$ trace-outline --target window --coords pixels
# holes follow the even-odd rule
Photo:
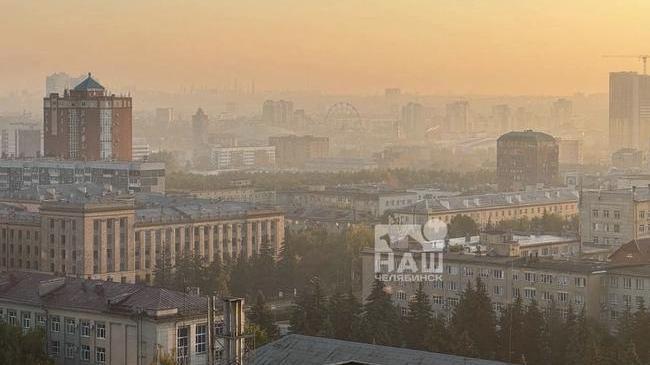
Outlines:
[[[564,303],[566,303],[568,300],[568,293],[566,292],[558,292],[557,295],[558,301]]]
[[[614,218],[616,219],[620,219],[620,211],[616,210],[614,212]]]
[[[644,219],[645,217],[645,211],[641,210],[643,211],[639,211],[639,218]]]
[[[498,285],[493,287],[493,292],[495,296],[499,296],[503,295],[503,287]]]
[[[620,225],[618,224],[614,224],[613,229],[615,233],[620,233]]]
[[[525,280],[529,282],[536,282],[536,274],[534,273],[526,272],[525,275]]]
[[[46,318],[44,314],[38,313],[35,315],[36,325],[40,328],[45,328],[46,326]]]
[[[17,314],[15,310],[8,309],[7,312],[7,320],[10,325],[14,325],[14,326],[18,325],[17,322]]]
[[[584,277],[576,277],[574,280],[576,288],[577,287],[578,287],[582,288],[586,286],[586,278]]]
[[[452,308],[456,306],[459,302],[459,298],[453,297],[452,298],[448,298],[447,301],[448,306]]]
[[[557,282],[558,286],[567,286],[568,284],[568,277],[566,276],[561,275],[557,277]]]
[[[543,300],[548,302],[553,301],[553,295],[550,293],[546,291],[545,291],[543,292],[542,293],[542,298]]]
[[[73,319],[68,319],[70,318],[66,319],[65,318],[66,333],[74,335],[75,333],[75,320]]]
[[[609,218],[609,210],[603,210],[603,217],[605,218]]]
[[[444,304],[444,298],[441,296],[434,295],[433,297],[432,295],[432,304],[440,305]]]
[[[99,339],[105,339],[106,333],[106,331],[105,324],[101,322],[97,322],[96,325],[96,337]]]
[[[95,359],[96,363],[100,364],[104,364],[106,361],[106,352],[105,348],[101,347],[97,347],[95,351]]]
[[[639,290],[643,290],[644,288],[644,279],[638,279],[638,278],[635,280],[636,284],[636,289]]]
[[[584,302],[584,297],[582,295],[578,294],[576,294],[574,298],[574,301],[576,305],[582,305]]]
[[[188,354],[189,340],[189,326],[184,326],[177,329],[177,362],[181,363],[185,362],[188,358],[189,352]]]
[[[207,325],[205,324],[201,324],[196,326],[195,351],[198,353],[202,353],[206,352],[207,334]]]
[[[597,218],[599,215],[599,213],[597,209],[593,209],[595,210],[592,210],[592,216]]]
[[[552,284],[553,280],[553,275],[551,274],[541,274],[541,282],[547,284]]]
[[[467,276],[473,276],[474,274],[474,272],[473,267],[466,267],[468,266],[464,267],[464,275]]]
[[[90,325],[89,321],[85,320],[81,320],[80,323],[80,335],[83,337],[89,337],[90,335]]]
[[[60,317],[58,316],[52,316],[50,317],[51,323],[51,331],[54,332],[60,332],[61,328]]]
[[[623,278],[623,288],[626,289],[631,289],[632,287],[632,280],[633,279],[625,277],[627,278]]]
[[[456,266],[449,265],[448,264],[447,269],[448,274],[453,275],[457,275],[458,273],[458,267]]]
[[[59,341],[56,341],[54,340],[50,342],[50,353],[55,356],[58,356],[60,352],[60,345]]]
[[[75,355],[75,345],[71,343],[66,343],[65,346],[65,357],[68,359],[74,359]]]
[[[401,300],[402,301],[406,300],[406,293],[403,291],[398,291],[396,297],[397,295],[397,300]]]
[[[458,289],[458,283],[453,281],[449,281],[448,284],[448,290],[453,291],[457,291]]]
[[[479,268],[479,276],[483,278],[488,278],[490,275],[490,270],[485,268],[481,268],[480,270]]]
[[[90,347],[87,345],[81,345],[80,356],[81,360],[84,361],[90,361]]]
[[[536,289],[532,288],[524,288],[524,297],[527,299],[535,299],[536,295]]]
[[[514,288],[512,289],[513,291],[513,296],[514,298],[519,297],[520,297],[520,289],[518,288]]]
[[[502,270],[497,269],[493,270],[493,275],[495,279],[502,279],[504,278],[504,274],[503,270]]]
[[[31,326],[31,312],[22,312],[22,327],[25,329],[29,329]]]

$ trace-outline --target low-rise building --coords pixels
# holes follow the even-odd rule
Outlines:
[[[284,238],[284,214],[278,210],[259,207],[251,203],[216,201],[194,198],[168,197],[155,193],[135,195],[112,193],[92,185],[84,186],[66,186],[50,187],[46,194],[8,203],[0,211],[0,271],[19,270],[56,273],[87,278],[128,282],[151,281],[156,265],[164,263],[173,266],[177,257],[184,255],[200,255],[210,262],[228,257],[250,256],[259,251],[264,244],[268,244],[275,254],[279,254]]]
[[[204,297],[149,286],[90,280],[68,277],[58,277],[40,273],[13,272],[0,274],[0,320],[27,330],[41,328],[45,331],[47,351],[56,364],[97,364],[116,365],[149,364],[156,362],[163,355],[175,354],[178,364],[208,364],[208,344],[210,334],[208,330],[208,299]]]
[[[211,167],[216,170],[240,170],[263,169],[274,169],[276,165],[275,146],[239,146],[237,147],[212,147],[210,155]]]
[[[0,191],[5,190],[15,191],[37,185],[71,184],[78,183],[91,183],[111,185],[116,190],[139,192],[158,192],[163,193],[165,189],[165,164],[160,162],[102,161],[66,161],[50,159],[18,159],[14,160],[0,160]]]
[[[390,209],[389,213],[393,222],[403,224],[423,224],[432,219],[439,219],[448,224],[454,216],[459,215],[469,216],[480,226],[485,227],[488,223],[495,224],[504,221],[515,220],[524,218],[531,219],[536,217],[540,218],[545,214],[556,214],[565,218],[569,218],[578,214],[578,192],[572,189],[560,188],[523,192],[499,193],[465,196],[450,196],[424,200],[412,205],[395,209]]]
[[[325,208],[346,209],[355,211],[360,213],[366,212],[378,217],[392,209],[409,206],[416,203],[417,193],[404,191],[393,190],[375,186],[344,186],[330,187],[320,186],[307,189],[299,189],[290,191],[278,192],[279,203],[286,206],[295,206],[309,208]]]

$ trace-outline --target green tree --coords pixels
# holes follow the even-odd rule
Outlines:
[[[21,328],[17,326],[10,325],[6,323],[0,323],[0,363],[6,364],[27,365],[47,365],[54,364],[45,351],[45,333],[41,330],[32,330],[24,333]]]
[[[375,280],[372,290],[367,298],[364,307],[364,312],[362,326],[362,338],[365,342],[382,345],[397,345],[401,344],[400,334],[398,330],[399,326],[399,318],[397,310],[393,305],[390,294],[386,290],[384,283],[379,280]]]
[[[459,303],[455,306],[450,323],[450,332],[456,346],[455,352],[464,356],[474,356],[487,359],[491,359],[495,357],[496,353],[496,320],[491,301],[487,293],[485,285],[478,277],[474,289],[469,281],[465,290],[460,296]],[[468,338],[471,342],[471,346],[467,347],[464,343]]]
[[[508,305],[501,313],[499,319],[499,329],[497,335],[497,348],[498,358],[509,363],[513,363],[520,360],[523,355],[523,340],[525,342],[523,324],[524,310],[521,297],[516,296],[514,303]]]
[[[361,323],[362,306],[350,290],[344,293],[338,290],[328,299],[328,314],[329,324],[331,327],[331,331],[330,335],[335,338],[345,340],[357,340],[359,336],[359,330]]]
[[[429,342],[432,338],[433,315],[430,302],[427,295],[423,289],[422,283],[420,283],[415,294],[415,298],[409,304],[408,314],[404,319],[404,326],[403,331],[406,347],[421,350],[425,350],[430,347]]]
[[[268,337],[272,340],[276,339],[279,334],[277,326],[274,323],[274,319],[273,315],[267,305],[264,295],[260,292],[257,296],[256,301],[251,310],[249,317],[250,321],[255,324],[266,333]]]
[[[314,277],[306,288],[301,291],[295,303],[290,322],[290,328],[292,332],[296,332],[301,334],[315,336],[322,335],[325,328],[326,310],[326,299],[324,295],[318,278]]]
[[[526,311],[523,317],[523,335],[526,340],[523,344],[523,351],[527,364],[533,365],[544,364],[542,348],[543,340],[544,318],[538,307],[537,303],[533,300],[527,307]]]
[[[470,216],[458,214],[452,218],[448,226],[448,237],[453,238],[464,237],[468,235],[474,235],[478,234],[478,225]]]

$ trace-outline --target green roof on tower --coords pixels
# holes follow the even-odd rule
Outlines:
[[[92,77],[90,71],[87,78],[76,86],[73,90],[76,91],[97,90],[105,90],[105,88],[94,79]]]

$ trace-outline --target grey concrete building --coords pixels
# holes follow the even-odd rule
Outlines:
[[[207,353],[209,337],[208,324],[208,298],[148,286],[60,277],[38,273],[15,272],[0,274],[0,320],[27,330],[38,328],[44,329],[46,334],[47,350],[55,364],[142,365],[153,363],[162,355],[176,351],[177,363],[182,364],[207,364]]]
[[[582,242],[615,247],[632,240],[650,236],[650,187],[634,187],[629,189],[601,190],[582,190],[579,206],[580,214],[580,234]]]

